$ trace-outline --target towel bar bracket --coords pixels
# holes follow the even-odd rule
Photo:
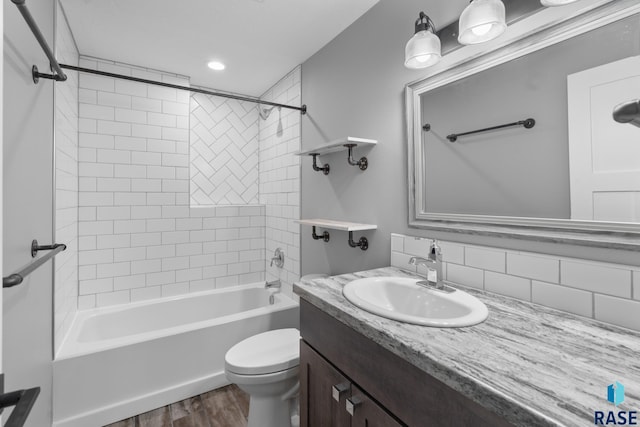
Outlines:
[[[32,258],[35,258],[38,252],[38,251],[45,250],[53,250],[58,248],[59,247],[64,247],[63,251],[64,250],[66,249],[66,245],[62,244],[44,245],[39,245],[37,239],[33,239],[31,245],[31,254]]]

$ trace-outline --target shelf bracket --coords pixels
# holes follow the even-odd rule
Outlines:
[[[328,175],[330,171],[330,167],[329,164],[325,164],[321,167],[317,166],[316,158],[320,154],[316,153],[312,153],[311,155],[313,158],[313,170],[316,171],[321,171],[325,174],[323,175]]]
[[[330,238],[330,235],[328,231],[324,231],[322,234],[318,235],[316,233],[316,227],[314,226],[312,226],[312,237],[314,240],[318,240],[322,239],[325,242],[329,242]]]
[[[358,160],[357,161],[353,159],[353,154],[352,152],[353,148],[357,146],[357,144],[345,144],[344,146],[348,148],[348,163],[353,166],[357,166],[363,171],[367,169],[368,165],[368,161],[366,157],[362,157]]]
[[[361,237],[357,243],[353,240],[353,232],[349,230],[349,241],[348,239],[349,246],[354,247],[352,248],[359,247],[363,251],[368,249],[368,241],[366,237]]]

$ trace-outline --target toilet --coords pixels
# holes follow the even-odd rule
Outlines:
[[[269,331],[252,336],[234,345],[225,355],[225,372],[227,379],[249,394],[250,400],[248,423],[247,427],[289,427],[293,424],[297,424],[297,398],[299,387],[299,346],[300,332],[294,328],[288,328]]]

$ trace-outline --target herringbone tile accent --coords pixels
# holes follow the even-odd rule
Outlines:
[[[191,177],[190,188],[190,198],[192,206],[243,204],[258,204],[259,176],[258,170],[259,160],[259,144],[258,111],[253,103],[215,97],[202,94],[193,94],[190,101],[190,173]]]

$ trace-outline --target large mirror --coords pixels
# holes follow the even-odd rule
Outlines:
[[[640,123],[623,123],[638,105],[633,103],[640,98],[640,8],[637,3],[618,0],[599,6],[584,14],[552,25],[541,31],[532,31],[514,42],[422,80],[406,85],[408,135],[410,225],[415,227],[485,234],[514,235],[536,240],[559,241],[640,251]],[[614,109],[626,103],[625,111],[614,118]]]

